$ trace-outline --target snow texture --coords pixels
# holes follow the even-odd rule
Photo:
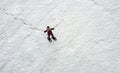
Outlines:
[[[0,0],[0,56],[0,73],[120,73],[120,0]],[[47,39],[47,35],[43,32],[46,28],[47,24],[48,25],[52,27],[55,27],[54,34],[57,38],[58,40],[51,43],[49,43]]]

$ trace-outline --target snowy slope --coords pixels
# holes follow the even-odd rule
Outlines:
[[[0,55],[0,73],[120,73],[120,18],[120,1],[118,0],[0,0]],[[50,44],[47,40],[47,35],[43,33],[47,25],[52,26],[50,27],[55,27],[54,33],[58,40],[51,43]]]

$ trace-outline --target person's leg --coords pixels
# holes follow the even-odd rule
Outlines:
[[[52,38],[55,40],[57,40],[56,37],[55,38],[53,34],[52,33]]]
[[[47,38],[51,43],[52,41],[50,37],[50,35],[49,34]]]

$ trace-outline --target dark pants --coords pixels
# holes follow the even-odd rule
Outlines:
[[[53,34],[49,34],[51,35],[48,35],[47,39],[50,40],[51,40],[50,36],[52,36],[52,37],[55,41],[56,39]]]

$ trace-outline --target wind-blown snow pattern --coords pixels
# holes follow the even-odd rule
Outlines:
[[[120,73],[120,0],[0,0],[0,73]],[[52,43],[49,43],[47,39],[47,35],[43,32],[46,28],[47,24],[48,25],[52,27],[55,27],[54,34],[57,38],[57,41],[53,41]]]

